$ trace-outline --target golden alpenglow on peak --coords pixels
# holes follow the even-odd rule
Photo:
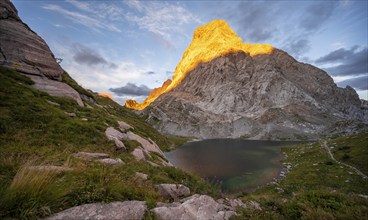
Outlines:
[[[161,87],[153,89],[149,96],[140,104],[133,100],[127,100],[125,104],[126,107],[137,110],[142,110],[156,99],[162,94],[168,92],[180,84],[185,77],[187,73],[196,68],[199,63],[208,62],[218,57],[234,52],[242,51],[253,56],[260,54],[271,54],[273,50],[272,46],[268,44],[257,44],[243,43],[241,38],[233,31],[226,21],[220,20],[215,20],[199,27],[195,30],[192,42],[185,51],[181,60],[175,70],[172,80],[167,80]]]

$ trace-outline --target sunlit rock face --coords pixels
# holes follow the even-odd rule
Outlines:
[[[257,44],[243,43],[242,39],[235,33],[225,21],[221,20],[215,20],[203,26],[198,27],[194,33],[193,39],[191,43],[184,53],[182,59],[176,67],[172,80],[168,80],[161,86],[163,87],[156,88],[151,92],[147,99],[140,104],[132,100],[128,100],[126,103],[126,107],[138,110],[142,110],[164,93],[168,92],[179,85],[190,71],[196,68],[201,63],[208,62],[220,56],[235,52],[243,52],[253,56],[260,54],[270,54],[273,50],[273,46],[266,44]]]
[[[56,61],[54,56],[45,41],[34,32],[25,24],[21,20],[15,7],[9,0],[0,0],[0,65],[16,70],[23,73],[33,75],[45,77],[51,79],[60,81],[63,73],[62,69]]]
[[[320,134],[327,133],[351,132],[366,128],[368,123],[368,109],[362,105],[356,92],[351,87],[343,88],[337,87],[332,78],[325,72],[311,65],[299,62],[281,50],[275,49],[269,54],[252,55],[245,52],[234,52],[216,58],[208,62],[202,63],[188,73],[178,86],[163,94],[152,103],[143,112],[147,117],[147,121],[163,133],[201,138],[238,137],[244,137],[253,139],[294,140],[307,138],[311,139],[318,138]]]

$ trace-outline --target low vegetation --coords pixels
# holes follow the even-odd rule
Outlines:
[[[87,203],[133,200],[146,200],[148,205],[153,207],[155,203],[162,200],[154,189],[154,185],[158,183],[179,183],[187,185],[193,192],[214,194],[212,188],[202,179],[175,168],[169,167],[153,167],[146,163],[137,161],[128,153],[116,151],[114,143],[106,138],[104,132],[108,126],[117,127],[117,121],[122,120],[134,126],[134,132],[143,137],[148,137],[155,141],[163,151],[175,146],[174,138],[167,138],[148,125],[135,114],[107,98],[101,97],[80,87],[74,80],[64,73],[64,81],[84,95],[93,98],[85,102],[91,107],[80,107],[74,100],[58,97],[53,97],[30,86],[34,83],[27,77],[5,68],[0,68],[0,144],[1,148],[0,161],[0,218],[32,219],[41,218],[70,207]],[[72,155],[80,151],[108,153],[111,158],[119,158],[125,161],[124,165],[110,166],[91,161],[78,159]],[[53,165],[72,169],[71,171],[39,170],[30,168],[39,165]],[[136,172],[141,172],[149,175],[149,179],[144,181],[134,176]],[[133,150],[138,144],[133,141],[126,142],[129,151]],[[75,113],[76,117],[71,117],[65,113]]]
[[[256,219],[366,219],[368,215],[368,179],[364,179],[353,170],[351,168],[341,165],[330,159],[325,148],[318,142],[282,149],[289,157],[282,162],[292,164],[293,168],[287,175],[287,177],[278,183],[272,183],[265,187],[253,193],[241,196],[243,200],[254,200],[260,202],[263,211],[248,209],[239,210],[241,214],[238,218],[241,219],[247,218]],[[343,162],[349,162],[351,165],[360,169],[367,174],[367,165],[368,152],[367,154],[368,132],[347,137],[342,137],[328,141],[328,147],[333,147],[336,158]],[[349,159],[344,159],[344,154],[347,150],[346,146],[349,146]]]

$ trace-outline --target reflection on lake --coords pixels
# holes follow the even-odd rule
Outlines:
[[[165,153],[165,155],[173,165],[189,172],[197,174],[210,180],[215,183],[220,184],[223,191],[229,193],[234,193],[253,190],[258,186],[271,181],[275,177],[277,177],[282,167],[281,161],[282,157],[280,148],[289,145],[295,144],[301,142],[275,141],[241,140],[240,139],[212,139],[187,143],[173,151]]]

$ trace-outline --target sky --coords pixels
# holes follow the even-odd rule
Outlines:
[[[256,43],[268,43],[277,48],[284,50],[299,61],[314,65],[326,71],[340,87],[350,86],[354,88],[362,99],[368,99],[368,2],[347,0],[335,1],[180,1],[90,0],[12,0],[22,20],[45,40],[56,57],[62,59],[61,66],[81,85],[96,92],[109,91],[117,102],[124,104],[126,99],[144,100],[152,88],[159,87],[165,81],[171,77],[186,48],[190,44],[195,28],[216,19],[226,20],[232,28],[245,42]]]

